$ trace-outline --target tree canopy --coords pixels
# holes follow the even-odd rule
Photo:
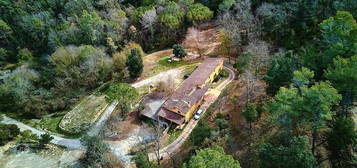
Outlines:
[[[357,95],[357,85],[356,87],[357,79],[357,55],[356,55],[349,58],[344,58],[338,57],[334,60],[332,65],[328,67],[326,71],[325,72],[325,76],[328,80],[332,82],[333,86],[341,93],[344,99],[343,98],[343,103],[345,103],[349,105],[351,105],[354,99]]]
[[[173,50],[173,53],[176,57],[181,58],[185,57],[187,54],[183,47],[184,46],[178,45],[180,44],[176,44],[172,46]]]
[[[336,89],[333,88],[330,83],[326,82],[320,82],[316,83],[310,87],[307,85],[299,85],[296,87],[290,86],[290,88],[280,88],[279,92],[274,96],[272,103],[268,105],[268,109],[272,112],[275,120],[281,125],[287,127],[291,129],[295,129],[299,127],[303,124],[307,122],[318,122],[318,125],[325,124],[326,120],[331,120],[334,113],[332,110],[332,106],[337,104],[341,98]],[[299,79],[306,82],[307,79],[312,77],[312,72],[307,69],[303,69],[302,71],[294,71],[294,79]]]
[[[195,25],[200,23],[200,22],[208,20],[212,18],[213,17],[213,13],[210,9],[199,3],[195,3],[197,4],[193,4],[188,7],[187,17],[189,21],[193,22]]]
[[[120,83],[112,85],[105,91],[107,101],[111,102],[115,100],[122,102],[126,102],[130,103],[135,102],[135,101],[138,97],[139,96],[137,90],[128,84],[124,83]]]
[[[126,64],[128,67],[129,73],[132,78],[136,78],[140,76],[143,70],[143,62],[142,57],[139,50],[135,48],[133,48],[128,56],[126,63]]]
[[[261,146],[259,150],[259,154],[260,162],[261,167],[270,168],[274,168],[278,167],[285,168],[297,167],[302,168],[313,168],[315,164],[315,159],[310,150],[310,146],[307,141],[306,137],[295,137],[289,140],[288,144],[284,145],[275,145],[270,143],[266,143]]]
[[[337,118],[333,123],[332,129],[328,136],[327,141],[328,139],[328,148],[331,152],[330,154],[331,160],[333,167],[353,167],[353,163],[355,160],[351,153],[349,151],[353,150],[354,147],[352,147],[356,144],[357,138],[357,133],[354,121],[352,119],[344,118]]]
[[[196,155],[191,157],[188,163],[185,167],[190,168],[240,168],[240,165],[238,161],[234,160],[232,156],[228,155],[226,155],[222,147],[216,146],[213,147],[200,150],[198,150]]]
[[[293,76],[293,71],[294,71],[296,67],[296,63],[294,61],[294,54],[291,51],[287,52],[279,53],[274,56],[273,57],[267,72],[265,76],[264,75],[264,79],[268,84],[267,92],[273,95],[281,88],[279,87],[287,86],[291,83]]]

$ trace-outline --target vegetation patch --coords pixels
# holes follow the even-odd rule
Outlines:
[[[219,75],[215,78],[213,82],[214,82],[211,87],[214,88],[216,88],[218,86],[224,81],[228,78],[229,74],[229,72],[225,69],[224,69],[220,71]]]
[[[78,138],[82,136],[82,132],[74,133],[72,133],[66,132],[59,127],[59,126],[61,122],[64,117],[64,114],[59,114],[59,115],[48,117],[46,117],[41,120],[37,123],[31,123],[28,125],[36,127],[49,132],[52,134],[54,134],[62,136],[68,138]]]
[[[176,140],[181,134],[183,130],[184,129],[180,130],[171,130],[167,133],[169,134],[168,144],[170,144]]]
[[[108,104],[105,99],[105,95],[97,95],[93,94],[85,98],[76,106],[64,116],[59,125],[59,128],[65,132],[72,134],[74,134],[79,133],[88,129],[99,117],[106,108]]]
[[[58,126],[60,123],[63,117],[64,116],[55,116],[57,117],[45,118],[44,119],[39,122],[41,123],[39,123],[42,129],[44,129],[48,131],[54,132],[58,132]]]
[[[196,64],[196,63],[200,62],[200,60],[190,61],[175,61],[169,62],[170,56],[168,55],[161,58],[157,61],[157,65],[153,69],[148,76],[153,76],[161,72],[176,68],[183,66]]]
[[[184,70],[183,73],[186,74],[191,74],[197,67],[197,65],[195,64],[191,64],[193,65],[187,65]]]

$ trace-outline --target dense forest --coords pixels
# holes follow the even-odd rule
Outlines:
[[[169,48],[176,44],[181,43],[189,27],[199,27],[204,24],[213,24],[220,34],[220,55],[234,60],[234,67],[239,74],[236,78],[242,82],[246,92],[243,108],[231,112],[241,114],[246,119],[248,136],[253,137],[266,127],[275,132],[248,141],[240,155],[230,149],[231,145],[244,143],[232,136],[236,128],[222,116],[217,115],[213,124],[201,120],[189,139],[192,146],[186,154],[182,162],[174,163],[174,167],[183,167],[192,168],[205,167],[214,168],[218,167],[307,168],[321,167],[350,168],[357,166],[357,154],[356,113],[351,110],[357,103],[357,0],[351,0],[0,0],[0,112],[14,118],[31,119],[69,110],[82,98],[107,83],[124,82],[128,83],[141,76],[143,65],[141,58],[147,53]],[[149,162],[145,155],[137,155],[136,160],[137,167],[144,168],[164,166]],[[263,98],[257,99],[254,92],[260,82],[265,84]],[[97,166],[110,167],[106,164],[90,163]],[[12,127],[16,135],[20,132]],[[229,92],[239,92],[233,89]]]
[[[119,51],[130,50],[136,44],[130,44],[135,42],[141,45],[145,51],[157,50],[169,47],[179,40],[186,27],[211,18],[214,14],[207,8],[200,4],[191,5],[193,1],[182,1],[178,2],[168,1],[127,1],[105,0],[101,1],[87,0],[77,0],[73,1],[67,0],[46,0],[42,1],[34,0],[32,1],[1,1],[1,51],[0,63],[2,71],[1,99],[1,109],[5,112],[9,112],[32,117],[36,117],[53,112],[64,110],[76,101],[80,96],[110,80],[122,80],[122,71],[125,67],[126,54]]]

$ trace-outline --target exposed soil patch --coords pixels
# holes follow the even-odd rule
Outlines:
[[[132,148],[139,145],[149,139],[153,139],[149,137],[154,136],[154,132],[153,128],[141,121],[138,117],[138,112],[131,112],[124,121],[117,120],[109,124],[113,126],[110,131],[112,135],[105,139],[108,144],[110,144],[111,149],[114,154],[122,161],[124,165],[128,167],[132,164],[130,160],[131,160],[132,156],[130,154]]]
[[[138,112],[135,111],[128,114],[127,118],[123,121],[112,121],[110,124],[114,127],[110,131],[115,133],[105,138],[107,139],[105,140],[115,141],[119,141],[124,139],[128,137],[128,136],[134,128],[135,129],[139,128],[141,126],[141,122],[138,118]]]
[[[186,48],[188,55],[185,59],[190,60],[195,59],[201,56],[205,56],[216,55],[218,54],[218,48],[220,44],[219,39],[219,34],[217,30],[212,26],[208,26],[208,27],[200,29],[195,28],[193,27],[189,28],[186,34],[185,38],[182,43],[185,48]]]
[[[157,63],[158,59],[165,56],[173,54],[172,53],[172,49],[168,49],[166,50],[155,52],[144,57],[143,58],[143,63],[144,65],[143,72],[141,76],[138,80],[141,80],[147,77],[150,73],[150,71],[154,69]]]

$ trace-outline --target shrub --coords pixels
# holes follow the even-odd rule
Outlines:
[[[135,43],[130,43],[124,47],[121,51],[114,54],[113,55],[113,61],[115,70],[120,71],[124,70],[125,68],[128,55],[131,53],[131,49],[135,49],[134,48],[138,50],[141,57],[145,56],[145,54],[142,48],[139,44]]]
[[[229,76],[229,72],[226,70],[224,69],[220,71],[219,75],[220,77],[224,77],[225,78]]]
[[[107,144],[103,142],[103,141],[100,137],[96,136],[84,136],[81,140],[81,142],[85,147],[86,145],[87,149],[84,157],[85,165],[87,165],[89,167],[97,167],[95,166],[105,163],[104,154],[108,153],[110,149]]]
[[[223,130],[229,127],[229,125],[228,121],[222,118],[217,118],[215,121],[216,125],[218,126],[219,130]]]
[[[38,142],[39,138],[36,134],[33,134],[31,130],[26,130],[20,133],[20,138],[19,136],[18,142],[23,143],[31,143]]]
[[[172,46],[173,50],[173,53],[176,57],[181,58],[185,57],[187,54],[182,45],[176,44]]]
[[[2,48],[0,48],[0,67],[6,65],[8,62],[9,54],[7,50]]]
[[[158,166],[151,162],[149,160],[147,151],[142,151],[138,153],[137,153],[135,157],[134,156],[135,163],[138,168],[157,168]]]
[[[212,129],[205,121],[201,120],[200,119],[196,127],[193,131],[190,136],[190,140],[192,141],[194,146],[198,146],[199,147],[206,138],[210,138],[211,137],[211,133]]]
[[[140,76],[143,71],[143,67],[144,67],[142,58],[140,54],[140,51],[134,48],[135,49],[131,49],[131,53],[130,53],[126,62],[126,64],[128,67],[129,73],[131,78],[136,78]]]
[[[0,145],[4,145],[8,143],[8,142],[12,140],[20,134],[20,130],[16,125],[12,124],[0,124]]]
[[[24,49],[19,50],[17,57],[18,60],[20,64],[27,63],[25,62],[31,61],[33,60],[33,56],[31,52],[26,48]]]
[[[44,135],[43,133],[40,137],[39,142],[40,147],[43,147],[41,148],[45,147],[46,144],[48,144],[54,139],[50,134],[46,133]]]
[[[258,112],[256,104],[252,103],[248,103],[246,108],[244,110],[243,109],[241,113],[249,124],[250,124],[250,128],[251,127],[251,123],[257,120],[258,118]]]

